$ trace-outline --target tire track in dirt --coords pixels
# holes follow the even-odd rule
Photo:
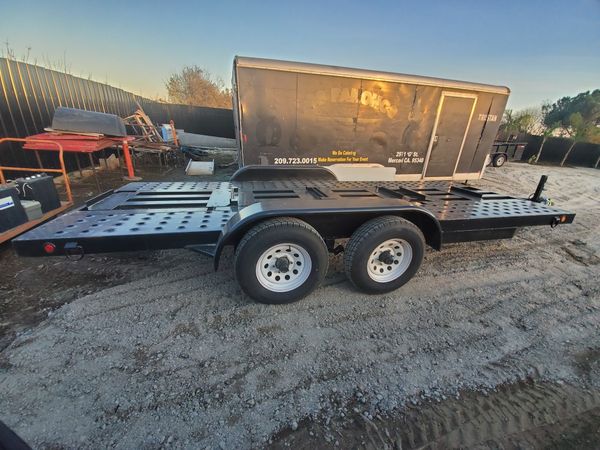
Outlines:
[[[560,424],[572,420],[577,420],[579,429],[588,426],[597,427],[600,410],[600,391],[583,389],[570,385],[519,383],[512,385],[502,386],[496,391],[483,396],[476,392],[465,391],[460,400],[452,399],[437,403],[430,403],[418,408],[410,407],[399,413],[397,418],[379,418],[371,420],[362,416],[355,416],[349,424],[345,424],[343,433],[335,436],[339,448],[400,449],[497,448],[540,448],[551,443],[569,442]],[[303,430],[299,433],[284,432],[277,436],[270,448],[277,449],[285,448],[310,449],[320,444],[315,437],[320,434],[316,426],[309,432]]]

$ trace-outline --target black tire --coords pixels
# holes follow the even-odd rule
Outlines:
[[[250,229],[238,244],[235,255],[235,270],[236,278],[243,291],[253,299],[261,303],[272,304],[285,304],[299,300],[309,294],[322,282],[328,269],[329,257],[326,245],[319,233],[311,226],[304,221],[294,218],[277,218],[265,221]],[[283,243],[289,243],[303,249],[310,259],[310,268],[303,275],[308,277],[298,287],[284,292],[280,292],[268,289],[259,279],[257,272],[261,269],[256,265],[267,250]],[[293,267],[293,256],[290,255]],[[308,268],[308,263],[303,266]],[[286,268],[286,273],[290,269]]]
[[[499,154],[495,156],[492,163],[494,167],[500,167],[504,165],[507,159],[506,155],[500,154]]]
[[[367,222],[358,228],[353,234],[348,243],[344,256],[345,272],[350,281],[361,291],[371,294],[377,294],[389,292],[400,287],[412,278],[421,265],[425,248],[425,239],[420,229],[412,223],[404,219],[393,216],[383,216]],[[391,240],[398,240],[402,242],[402,249],[406,248],[404,254],[399,253],[398,259],[392,254],[393,261],[388,263],[377,260],[375,264],[384,264],[383,270],[390,270],[389,276],[396,276],[393,272],[399,269],[404,271],[398,274],[397,278],[384,281],[377,281],[371,277],[380,275],[370,275],[368,265],[373,263],[373,252],[378,250],[377,246]],[[401,258],[407,258],[410,250],[411,257],[405,261]],[[401,268],[407,263],[406,269]]]

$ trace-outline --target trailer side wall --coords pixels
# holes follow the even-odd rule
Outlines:
[[[401,179],[473,179],[482,176],[485,159],[489,153],[508,98],[507,94],[412,83],[289,71],[235,65],[234,69],[235,113],[242,165],[259,164],[310,164],[329,165],[339,163],[376,163],[395,168]]]

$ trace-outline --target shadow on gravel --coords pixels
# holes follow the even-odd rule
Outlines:
[[[155,252],[145,252],[112,254],[109,258],[105,256],[92,256],[76,262],[61,258],[19,258],[12,249],[5,245],[0,247],[0,265],[10,269],[0,273],[0,351],[7,347],[14,339],[17,334],[33,327],[45,320],[55,310],[64,304],[100,290],[129,282],[141,276],[149,273],[152,265],[159,265],[159,254]]]
[[[63,257],[45,258],[18,258],[9,241],[0,245],[0,327],[0,351],[7,347],[19,333],[25,332],[42,322],[55,310],[64,304],[98,291],[135,280],[161,268],[159,252],[127,252],[87,256],[80,261],[71,261]],[[183,167],[172,168],[162,172],[156,167],[136,167],[136,173],[146,181],[171,181],[188,180]],[[99,194],[93,176],[79,180],[72,180],[72,187],[76,207]],[[101,190],[115,189],[127,183],[123,179],[120,171],[100,172]],[[238,166],[233,165],[218,169],[214,176],[195,176],[193,180],[204,180],[219,181],[228,179]],[[232,162],[232,154],[215,155],[215,165],[226,164]]]
[[[327,447],[338,448],[397,449],[427,448],[432,449],[463,448],[536,448],[559,449],[598,449],[600,444],[600,389],[587,389],[564,384],[524,382],[500,387],[497,391],[486,394],[472,391],[463,392],[459,397],[410,407],[390,417],[376,417],[370,419],[358,414],[343,422],[332,422],[328,426],[310,421],[301,422],[297,431],[286,429],[274,437],[270,448],[277,449],[283,448],[310,449]]]

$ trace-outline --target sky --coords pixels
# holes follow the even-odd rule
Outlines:
[[[166,97],[165,80],[186,65],[198,65],[230,85],[233,56],[239,55],[318,63],[455,79],[509,86],[512,92],[508,107],[515,109],[540,106],[542,102],[600,87],[600,0],[540,1],[536,0],[418,1],[326,1],[301,0],[207,1],[54,1],[2,0],[0,7],[0,36],[2,52],[11,47],[16,57],[47,66],[66,64],[72,74],[108,83],[151,98]]]

